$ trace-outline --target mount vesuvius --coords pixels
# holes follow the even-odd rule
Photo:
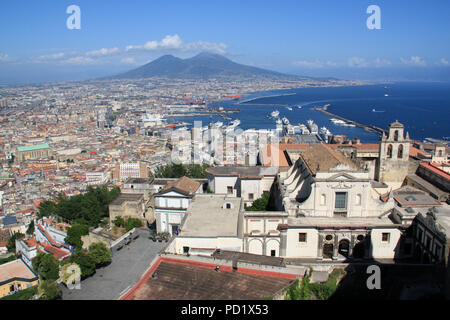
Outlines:
[[[147,64],[127,72],[107,78],[110,79],[133,79],[144,78],[161,77],[185,79],[192,79],[199,78],[204,79],[226,77],[257,78],[286,79],[298,80],[308,78],[285,74],[277,72],[240,64],[234,62],[218,54],[203,52],[191,58],[185,59],[178,58],[171,55],[165,55]]]

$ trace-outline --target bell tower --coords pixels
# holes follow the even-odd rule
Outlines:
[[[387,137],[385,133],[383,133],[380,143],[379,150],[379,160],[377,177],[379,181],[388,184],[402,184],[408,172],[409,154],[410,142],[409,133],[404,134],[404,126],[396,120],[396,121],[390,124]]]

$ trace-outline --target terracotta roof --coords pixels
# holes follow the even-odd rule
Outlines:
[[[445,179],[448,180],[450,180],[450,174],[430,164],[426,163],[421,163],[420,165],[433,172],[439,175]]]
[[[295,150],[304,151],[310,148],[310,144],[270,144],[262,148],[261,153],[262,151],[262,166],[269,166],[290,167],[284,151],[289,150]]]
[[[162,191],[166,191],[170,189],[174,188],[178,190],[183,191],[190,194],[196,192],[201,185],[201,183],[199,182],[184,176],[178,180],[175,181],[167,184],[163,189]]]
[[[431,154],[422,150],[419,149],[412,146],[410,146],[409,155],[412,157],[417,157],[419,153],[420,154],[426,157],[426,156],[431,157]]]
[[[357,165],[338,151],[336,151],[327,146],[323,144],[318,144],[311,147],[306,151],[301,154],[300,157],[306,164],[313,175],[315,175],[317,171],[328,171],[328,170],[336,167],[337,165],[342,164],[348,165],[349,167],[354,169],[358,169]]]
[[[68,255],[70,255],[70,252],[66,250],[55,247],[49,244],[43,243],[41,243],[41,244],[45,251],[51,254],[58,260]]]

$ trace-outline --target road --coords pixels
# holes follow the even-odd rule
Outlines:
[[[95,274],[81,282],[81,289],[74,289],[70,290],[62,284],[63,300],[115,300],[126,290],[130,289],[137,283],[152,261],[166,244],[165,242],[154,242],[148,239],[149,231],[138,229],[140,236],[128,245],[124,245],[120,251],[113,250],[112,263],[105,267],[96,270]]]

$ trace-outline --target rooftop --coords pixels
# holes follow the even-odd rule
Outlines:
[[[141,200],[142,197],[143,199],[143,194],[129,194],[121,193],[115,200],[110,203],[110,205],[121,205],[125,202],[130,201],[137,201]]]
[[[402,207],[404,207],[429,206],[427,207],[437,206],[441,205],[441,203],[424,192],[421,191],[409,186],[405,186],[393,192],[394,198],[399,204]]]
[[[32,145],[28,146],[22,146],[17,148],[18,151],[21,152],[33,151],[37,150],[50,148],[49,144],[45,143],[45,144]]]
[[[393,227],[395,226],[391,220],[387,218],[369,217],[299,217],[295,218],[288,218],[288,225],[294,227],[325,227],[330,228],[355,227],[359,228],[388,227]]]
[[[191,203],[187,211],[187,216],[179,236],[182,237],[234,237],[238,236],[238,218],[242,199],[235,197],[228,197],[224,195],[214,194],[197,194]],[[227,203],[231,204],[232,208],[228,209],[222,207]]]
[[[293,280],[262,275],[260,275],[257,271],[253,274],[234,272],[225,268],[220,268],[219,271],[215,271],[215,265],[190,261],[177,260],[173,259],[169,260],[163,260],[160,258],[156,264],[156,268],[150,270],[145,281],[134,291],[129,295],[125,299],[138,300],[257,300],[272,296],[278,291],[291,284]],[[157,273],[156,277],[150,276]]]
[[[212,255],[213,258],[236,261],[237,262],[250,263],[262,265],[274,266],[283,267],[285,266],[284,259],[279,257],[275,257],[262,255],[253,254],[241,252],[224,250],[216,250]]]
[[[275,176],[278,172],[278,167],[266,167],[244,166],[222,166],[220,167],[213,167],[206,169],[207,173],[217,176],[237,176],[241,178],[260,178],[264,176]]]
[[[196,192],[201,185],[201,183],[197,181],[184,176],[184,177],[181,178],[173,182],[168,183],[161,191],[161,192],[169,190],[173,188],[188,194],[192,194]]]
[[[18,259],[13,261],[0,265],[0,284],[6,283],[10,281],[15,278],[18,278],[26,280],[31,281],[37,280],[38,278],[26,265],[21,259]]]
[[[318,144],[311,147],[300,155],[300,158],[305,162],[309,169],[312,174],[315,175],[317,171],[327,171],[343,163],[353,169],[359,169],[357,165],[338,151],[336,151],[327,146],[322,144]]]

